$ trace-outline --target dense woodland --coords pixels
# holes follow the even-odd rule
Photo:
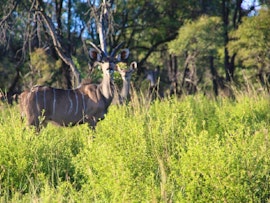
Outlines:
[[[235,90],[246,91],[252,89],[269,91],[270,69],[270,13],[269,8],[270,2],[266,0],[259,1],[253,0],[210,0],[193,1],[177,0],[111,0],[107,1],[95,0],[2,0],[0,7],[0,82],[1,96],[6,95],[10,102],[13,95],[33,86],[44,84],[65,89],[75,87],[83,80],[90,80],[97,83],[101,73],[97,70],[91,70],[91,63],[88,55],[89,41],[99,44],[98,32],[96,23],[100,12],[107,13],[106,29],[106,41],[109,47],[114,47],[122,41],[131,51],[130,61],[138,61],[138,71],[133,77],[133,87],[137,90],[152,90],[157,92],[159,96],[170,95],[195,94],[199,92],[213,96],[223,95],[228,96],[233,96]],[[151,73],[155,82],[150,83],[147,79]]]

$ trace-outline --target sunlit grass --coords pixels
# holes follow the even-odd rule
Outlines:
[[[89,129],[86,124],[78,126],[65,128],[49,125],[39,133],[28,127],[21,120],[17,106],[12,107],[5,105],[0,108],[0,202],[155,202],[265,202],[269,201],[270,190],[269,185],[270,155],[269,127],[270,121],[269,98],[268,94],[238,93],[234,99],[220,98],[213,100],[201,95],[184,97],[180,99],[173,98],[149,102],[136,95],[128,105],[120,106],[111,106],[105,119],[98,124],[95,132]]]

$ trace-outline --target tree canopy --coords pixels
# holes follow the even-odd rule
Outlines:
[[[46,84],[63,88],[73,88],[81,79],[91,78],[95,81],[99,71],[89,72],[89,59],[88,55],[89,41],[99,44],[99,34],[98,18],[100,12],[104,12],[106,20],[104,25],[107,29],[104,33],[107,46],[111,49],[121,42],[125,42],[125,46],[131,50],[131,60],[138,61],[138,77],[147,69],[155,69],[158,65],[161,69],[159,77],[166,87],[179,89],[182,91],[170,91],[176,93],[181,93],[185,86],[183,81],[189,81],[200,91],[206,86],[216,86],[210,82],[216,78],[224,78],[223,83],[239,82],[240,70],[253,67],[265,73],[269,72],[269,5],[267,1],[255,1],[251,4],[241,0],[234,1],[230,0],[198,1],[170,0],[166,1],[156,0],[151,1],[145,0],[120,0],[116,1],[110,0],[46,0],[38,0],[30,1],[24,0],[3,1],[0,11],[0,77],[1,81],[0,90],[11,95],[37,84]],[[221,84],[218,88],[225,87]],[[139,89],[140,83],[136,83]]]
[[[269,71],[270,63],[270,13],[268,9],[260,9],[259,15],[252,17],[245,17],[242,23],[237,30],[231,33],[231,37],[232,39],[229,45],[229,49],[231,53],[237,53],[236,59],[240,62],[246,67],[251,67],[261,69],[265,69]]]
[[[221,19],[219,17],[215,17],[201,16],[198,20],[192,21],[187,21],[179,30],[179,34],[177,38],[169,43],[169,49],[171,53],[176,54],[184,54],[185,52],[189,52],[193,55],[209,55],[214,53],[212,52],[218,52],[218,50],[222,45],[222,32],[223,32]]]

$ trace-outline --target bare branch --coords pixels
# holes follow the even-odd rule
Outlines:
[[[0,42],[4,44],[7,40],[6,38],[7,36],[7,31],[9,28],[8,22],[7,22],[10,17],[15,10],[16,10],[18,3],[17,1],[11,1],[13,2],[6,6],[9,7],[11,7],[10,9],[8,8],[6,9],[9,10],[7,14],[1,19],[0,24]],[[5,8],[3,11],[4,14],[5,10],[4,12]]]
[[[96,25],[98,34],[99,36],[100,45],[103,52],[107,55],[108,55],[107,50],[107,39],[110,34],[113,33],[113,17],[110,10],[112,5],[112,2],[114,1],[102,0],[101,4],[98,6],[96,6],[96,2],[94,1],[92,4],[89,0],[88,2],[91,11],[90,14],[90,18],[94,18],[95,20]]]
[[[13,6],[12,7],[6,16],[4,16],[0,22],[0,27],[2,27],[2,25],[10,16],[13,12],[15,9],[16,11],[16,8],[18,4],[17,0],[16,2],[15,0],[12,4]]]
[[[72,72],[75,79],[75,81],[73,81],[73,86],[78,86],[79,83],[80,85],[81,80],[79,72],[76,67],[73,61],[70,56],[68,56],[65,54],[61,44],[56,33],[56,30],[52,22],[51,18],[47,16],[44,12],[40,10],[41,11],[37,11],[38,15],[39,13],[43,19],[52,38],[53,42],[53,44],[58,54],[63,61],[70,67]]]

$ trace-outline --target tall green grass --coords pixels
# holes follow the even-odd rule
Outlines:
[[[98,124],[96,131],[92,131],[85,125],[64,128],[49,125],[38,134],[33,129],[25,127],[25,122],[21,122],[20,116],[17,107],[1,106],[0,115],[0,202],[7,202],[268,202],[270,193],[270,124],[270,103],[268,95],[252,95],[238,94],[234,100],[226,99],[211,100],[204,96],[188,96],[181,99],[172,98],[161,101],[148,102],[135,100],[127,105],[121,106],[111,106],[106,118]]]

